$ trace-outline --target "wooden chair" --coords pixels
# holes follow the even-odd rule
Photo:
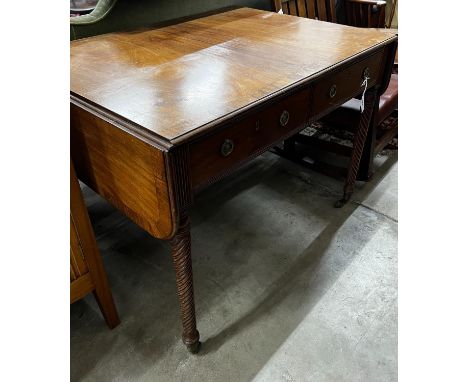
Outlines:
[[[281,11],[286,14],[332,22],[339,22],[347,25],[359,27],[385,27],[385,12],[386,2],[379,0],[344,0],[338,3],[334,0],[274,0],[275,11]],[[385,131],[379,131],[379,125],[397,109],[398,99],[398,74],[392,74],[388,87],[381,96],[378,105],[374,111],[368,136],[362,156],[358,176],[359,180],[369,180],[373,173],[373,160],[376,154],[382,150],[397,134],[397,122]],[[278,153],[288,158],[329,174],[333,172],[342,175],[344,172],[318,162],[313,165],[304,162],[295,148],[295,143],[298,142],[306,146],[322,149],[339,155],[350,156],[351,148],[327,142],[321,141],[317,138],[299,134],[286,141],[283,150],[277,150]],[[336,127],[354,131],[359,120],[360,100],[352,99],[322,119],[324,123]],[[340,17],[338,8],[342,8]]]
[[[70,235],[70,269],[71,273],[70,296],[71,303],[81,299],[89,293],[93,292],[98,304],[107,324],[111,329],[117,326],[120,322],[113,298],[111,293],[101,257],[99,253],[94,235],[85,204],[82,196],[80,187],[72,164],[71,163],[70,178],[70,226],[71,230]]]
[[[336,0],[274,0],[274,9],[278,12],[281,10],[285,14],[331,22],[338,23],[359,27],[385,27],[385,11],[386,1],[382,0],[346,0],[341,3],[345,6],[336,8]],[[340,13],[346,16],[340,20]]]
[[[385,28],[385,15],[386,1],[378,0],[345,0],[346,18],[346,24],[352,26],[374,28]]]
[[[318,0],[320,1],[312,0],[274,0],[274,9],[278,12],[281,10],[284,14],[320,20],[323,21],[337,22],[337,15],[335,9],[335,0]]]

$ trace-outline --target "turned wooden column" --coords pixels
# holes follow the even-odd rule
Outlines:
[[[351,156],[348,169],[347,176],[343,190],[343,197],[335,203],[335,207],[340,208],[348,201],[353,193],[361,158],[366,140],[374,109],[374,105],[377,97],[377,89],[375,88],[368,89],[365,94],[364,105],[364,111],[360,114],[360,118],[358,127],[354,134],[353,145]]]
[[[374,169],[373,165],[375,153],[374,151],[376,142],[378,125],[376,122],[376,115],[378,114],[380,97],[378,93],[375,98],[372,115],[367,134],[367,137],[364,146],[357,174],[357,180],[365,181],[369,181],[373,175]]]
[[[180,307],[180,314],[183,328],[182,339],[190,352],[194,353],[198,352],[201,344],[199,340],[199,333],[196,327],[196,322],[194,298],[191,253],[190,221],[188,216],[185,212],[181,214],[178,230],[170,242],[176,277],[177,288]]]

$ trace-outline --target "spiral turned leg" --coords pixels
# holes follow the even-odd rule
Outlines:
[[[364,112],[361,113],[358,127],[354,135],[353,146],[348,170],[343,192],[343,197],[335,203],[335,208],[340,208],[348,202],[353,192],[361,158],[373,112],[377,91],[374,87],[366,92],[365,97]]]
[[[183,214],[180,219],[179,229],[170,242],[176,277],[178,295],[180,307],[180,313],[183,327],[182,340],[190,352],[197,353],[201,345],[199,338],[199,333],[196,327],[195,305],[194,300],[191,254],[190,222],[187,215]]]

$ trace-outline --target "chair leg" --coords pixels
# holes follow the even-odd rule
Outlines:
[[[180,307],[180,313],[183,329],[182,338],[183,342],[191,353],[198,353],[201,344],[199,340],[199,333],[196,327],[196,320],[194,299],[192,270],[191,253],[190,221],[187,214],[184,212],[180,218],[179,228],[175,235],[170,241],[171,247],[171,252],[173,259],[176,276],[177,288]]]
[[[120,321],[113,298],[109,287],[104,287],[101,285],[97,286],[93,293],[96,300],[103,316],[109,328],[112,329],[119,325]]]
[[[350,198],[353,193],[361,158],[369,127],[372,117],[376,99],[377,91],[375,87],[367,91],[365,95],[365,99],[364,112],[361,113],[358,127],[354,135],[352,151],[348,169],[347,176],[343,190],[343,197],[335,203],[335,208],[341,208]]]

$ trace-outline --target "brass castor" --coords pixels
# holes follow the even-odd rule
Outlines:
[[[198,341],[192,344],[188,344],[186,345],[189,352],[193,354],[197,354],[199,351],[201,347],[201,343],[202,342]]]
[[[337,201],[336,201],[334,205],[335,208],[341,208],[346,204],[346,200],[342,199],[341,199]]]
[[[352,193],[347,193],[343,195],[343,196],[340,200],[336,201],[334,205],[335,208],[341,208],[350,200],[351,194]]]

